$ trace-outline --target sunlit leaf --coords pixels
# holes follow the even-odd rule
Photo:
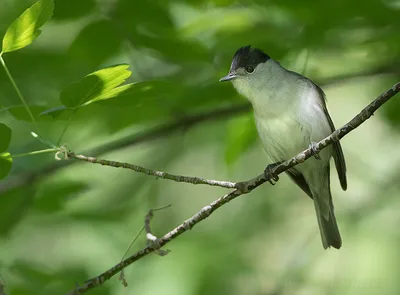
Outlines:
[[[40,0],[34,4],[29,8],[22,13],[10,26],[7,31],[3,40],[2,52],[9,52],[17,50],[25,47],[32,43],[41,33],[40,27],[42,27],[51,17],[53,13],[54,5],[53,0]]]
[[[226,163],[229,165],[233,164],[238,158],[241,154],[248,150],[257,140],[257,133],[253,117],[251,113],[234,119],[230,122],[227,136],[225,156]]]
[[[132,90],[135,86],[136,85],[132,83],[130,84],[125,85],[118,87],[117,87],[108,91],[103,94],[98,96],[87,103],[97,102],[96,101],[112,98],[115,98],[123,95],[127,95],[131,93]]]
[[[60,95],[60,99],[63,104],[68,107],[77,107],[94,100],[108,98],[118,92],[114,89],[124,82],[132,73],[126,69],[130,66],[123,64],[102,69],[88,75],[79,82],[71,84],[64,89]]]
[[[12,158],[10,157],[10,153],[1,153],[0,156],[0,179],[4,179],[9,173],[12,167]]]
[[[0,152],[4,152],[8,147],[10,143],[11,139],[12,131],[9,127],[2,123],[0,123]]]

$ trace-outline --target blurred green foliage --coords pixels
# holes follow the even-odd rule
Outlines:
[[[22,40],[16,39],[16,20],[35,0],[1,0],[0,31],[4,60],[38,124],[36,128],[4,71],[0,67],[0,178],[9,172],[12,163],[7,153],[15,155],[48,148],[43,142],[31,136],[31,131],[38,132],[47,143],[56,144],[65,130],[61,144],[67,143],[74,152],[137,164],[172,173],[236,181],[245,180],[261,172],[268,163],[257,138],[250,109],[229,84],[221,85],[216,81],[228,71],[232,56],[237,48],[249,44],[259,47],[288,68],[303,73],[322,85],[328,96],[328,105],[337,127],[346,122],[366,104],[400,78],[400,4],[399,0],[343,1],[175,0],[168,1],[154,0],[55,0],[53,18],[44,25],[53,9],[39,10],[43,14]],[[400,102],[395,97],[369,121],[342,141],[349,171],[349,190],[342,193],[334,176],[332,182],[338,220],[344,242],[343,249],[322,251],[313,207],[308,198],[284,176],[274,188],[266,185],[222,208],[210,218],[168,245],[172,251],[167,257],[149,256],[126,269],[127,289],[115,278],[89,293],[92,294],[238,294],[399,294],[399,259],[400,233],[396,226],[399,220],[399,146]],[[0,273],[8,294],[62,294],[119,262],[128,244],[141,227],[148,209],[172,204],[171,208],[156,213],[152,223],[154,233],[161,236],[224,193],[222,189],[181,184],[155,179],[127,171],[94,165],[55,161],[51,153],[13,159],[11,174],[0,182]],[[146,244],[143,237],[133,247],[139,249]],[[42,4],[51,5],[51,0],[41,0]],[[33,20],[37,12],[28,14]]]

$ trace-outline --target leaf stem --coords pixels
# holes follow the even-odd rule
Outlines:
[[[57,143],[58,147],[59,146],[62,139],[71,123],[76,111],[75,109],[74,109],[68,121],[63,130]]]
[[[0,62],[2,65],[15,90],[17,93],[17,94],[22,102],[32,121],[35,124],[36,128],[37,130],[38,128],[38,126],[32,112],[31,111],[23,96],[18,87],[9,70],[3,58],[3,52],[0,52]]]
[[[15,158],[28,156],[33,155],[41,154],[45,153],[49,153],[58,152],[59,150],[58,148],[55,148],[51,149],[47,149],[35,151],[21,154],[11,155],[7,156],[10,158]]]

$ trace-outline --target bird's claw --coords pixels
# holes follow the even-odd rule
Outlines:
[[[282,163],[283,162],[278,162],[270,164],[265,168],[264,173],[265,177],[269,180],[268,181],[271,185],[275,185],[278,180],[279,180],[279,176],[272,173],[272,169]]]
[[[315,142],[311,142],[309,146],[309,147],[312,151],[313,156],[318,160],[321,160],[321,158],[319,154],[320,151]]]

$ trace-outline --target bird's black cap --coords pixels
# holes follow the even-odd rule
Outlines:
[[[263,63],[265,63],[270,57],[265,53],[261,50],[256,48],[253,48],[249,45],[239,48],[234,55],[233,60],[231,66],[231,71],[239,68],[244,67],[251,65],[255,68],[258,64]]]

